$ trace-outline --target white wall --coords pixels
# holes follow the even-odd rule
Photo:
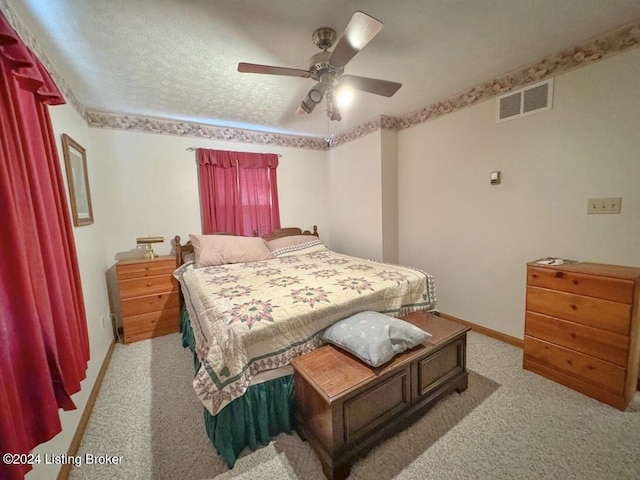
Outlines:
[[[398,133],[386,130],[380,130],[381,152],[381,176],[382,228],[382,247],[383,261],[390,263],[399,263],[398,214]]]
[[[342,253],[379,260],[383,258],[382,226],[381,149],[380,131],[378,131],[330,150],[329,158],[330,220],[332,236],[331,248]]]
[[[399,131],[399,206],[400,262],[429,270],[435,276],[439,310],[446,313],[518,338],[523,338],[526,262],[545,256],[555,256],[583,261],[640,266],[640,137],[638,133],[640,49],[633,50],[556,77],[552,110],[498,124],[494,120],[496,104],[494,99],[406,130]],[[622,197],[621,215],[586,215],[587,197]],[[493,170],[502,170],[502,185],[490,187],[488,174]]]
[[[330,241],[327,201],[327,181],[326,152],[208,140],[154,134],[90,128],[89,137],[95,160],[111,170],[114,179],[105,187],[106,195],[105,216],[109,226],[105,233],[104,254],[111,263],[128,255],[137,255],[135,238],[142,236],[163,236],[166,242],[153,246],[157,254],[170,254],[171,241],[176,234],[188,240],[188,234],[202,232],[195,153],[186,149],[191,146],[230,150],[276,153],[282,154],[277,172],[281,221],[282,226],[299,226],[310,230],[316,224],[324,241]]]
[[[50,441],[37,447],[33,452],[56,454],[66,453],[75,432],[90,393],[111,341],[112,333],[109,317],[109,304],[104,273],[107,268],[107,261],[104,255],[102,246],[106,223],[103,213],[104,193],[100,186],[104,173],[97,162],[90,147],[87,125],[75,109],[67,105],[50,107],[50,111],[61,167],[66,186],[66,175],[62,150],[61,134],[66,133],[87,150],[87,167],[91,191],[95,222],[91,225],[73,228],[73,232],[77,251],[86,311],[91,358],[88,365],[87,376],[81,385],[81,391],[71,397],[78,409],[66,412],[60,410],[60,414],[63,430]],[[39,464],[25,477],[30,480],[41,480],[55,478],[60,466]],[[104,330],[101,316],[105,318]]]

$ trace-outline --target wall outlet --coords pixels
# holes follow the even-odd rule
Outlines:
[[[588,203],[587,214],[620,214],[621,206],[621,197],[608,197],[604,198],[589,198]]]

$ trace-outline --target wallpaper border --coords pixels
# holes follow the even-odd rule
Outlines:
[[[329,146],[329,141],[321,137],[288,135],[236,128],[230,128],[204,124],[144,116],[110,113],[87,110],[85,118],[90,127],[115,129],[167,135],[181,136],[247,143],[319,150],[327,150]]]
[[[89,109],[79,100],[45,53],[36,39],[5,0],[0,0],[0,6],[8,21],[37,56],[50,73],[67,101],[80,113],[90,127],[116,129],[178,136],[182,136],[317,150],[326,150],[358,139],[381,129],[397,131],[412,127],[527,85],[595,62],[640,45],[640,18],[570,48],[470,88],[446,99],[421,108],[400,117],[382,115],[328,138],[289,134],[281,134],[236,128],[227,128],[213,125],[137,115],[101,112]]]
[[[445,114],[451,113],[484,100],[498,96],[510,91],[587,65],[640,45],[640,19],[626,24],[611,31],[593,38],[574,47],[560,52],[486,82],[481,83],[447,99],[427,106],[398,118],[397,128],[400,130],[421,124]]]

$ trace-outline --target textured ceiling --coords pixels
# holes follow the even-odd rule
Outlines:
[[[451,96],[473,86],[573,46],[640,17],[639,0],[371,0],[365,1],[341,0],[2,0],[19,15],[80,101],[92,111],[141,115],[268,131],[321,136],[338,133],[381,115],[401,116]],[[314,83],[309,79],[237,73],[237,65],[240,61],[306,69],[309,57],[319,51],[310,38],[316,27],[330,26],[340,34],[355,10],[361,10],[384,22],[384,29],[346,66],[345,73],[402,82],[403,86],[392,99],[359,92],[350,108],[342,110],[342,122],[328,122],[322,103],[310,116],[294,115],[297,105]]]

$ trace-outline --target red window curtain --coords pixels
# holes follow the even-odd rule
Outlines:
[[[204,149],[198,149],[197,153],[200,188],[200,196],[203,226],[203,233],[229,232],[250,237],[256,229],[260,235],[271,232],[280,226],[276,171],[278,164],[278,156],[274,154],[249,153]]]
[[[27,453],[37,445],[50,439],[61,430],[58,408],[75,409],[70,396],[80,390],[80,382],[86,375],[89,347],[85,312],[69,211],[47,105],[63,104],[64,100],[46,70],[21,41],[0,12],[0,222],[3,234],[0,244],[0,452]],[[31,467],[0,462],[0,479],[21,479]]]

